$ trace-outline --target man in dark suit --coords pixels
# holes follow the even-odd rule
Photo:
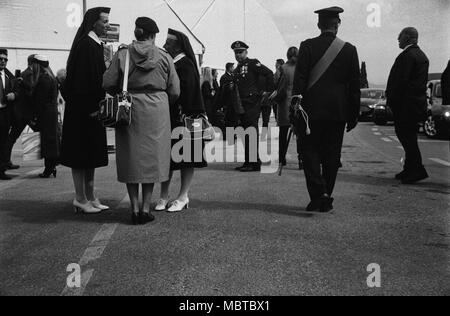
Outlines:
[[[238,171],[245,172],[257,172],[261,170],[261,162],[259,158],[259,127],[258,125],[261,112],[261,100],[264,92],[272,92],[274,89],[273,85],[274,81],[274,74],[270,69],[263,65],[256,59],[252,59],[248,58],[248,52],[249,46],[241,41],[235,41],[232,45],[238,65],[234,71],[234,78],[239,90],[239,93],[245,113],[240,117],[243,129],[253,128],[256,130],[257,138],[256,144],[250,144],[251,138],[246,136],[245,145],[245,164],[241,167],[237,168]],[[251,156],[251,148],[256,154],[256,162]]]
[[[418,123],[426,119],[427,109],[427,93],[426,95],[429,66],[429,61],[427,57],[418,46],[418,31],[414,28],[410,27],[404,29],[400,34],[398,38],[399,46],[403,51],[396,60],[393,66],[389,76],[386,94],[387,96],[387,104],[392,110],[394,114],[395,127],[396,133],[405,151],[405,161],[404,170],[400,173],[396,175],[396,179],[401,180],[403,184],[412,184],[429,177],[423,165],[421,153],[418,144],[418,133],[419,127]]]
[[[360,106],[360,72],[357,48],[336,38],[341,21],[339,16],[344,10],[338,7],[334,7],[314,12],[319,14],[319,21],[318,26],[322,33],[319,37],[307,40],[301,44],[294,79],[293,96],[299,95],[303,96],[303,106],[309,117],[309,127],[307,131],[305,121],[300,122],[303,128],[298,130],[300,151],[303,155],[304,170],[311,202],[306,209],[310,212],[330,212],[333,208],[333,200],[332,196],[338,172],[345,129],[349,132],[356,127]],[[336,43],[341,43],[334,55],[329,53]],[[317,67],[322,64],[327,66]],[[332,55],[331,59],[326,57]]]
[[[28,57],[28,67],[20,76],[20,84],[17,86],[20,99],[16,101],[10,110],[11,126],[7,142],[7,156],[9,157],[8,170],[19,169],[19,165],[14,165],[11,160],[12,152],[13,147],[25,128],[34,118],[34,112],[31,98],[32,90],[32,77],[33,75],[31,66],[35,56],[34,54]]]
[[[18,95],[15,91],[15,76],[6,68],[8,60],[8,53],[7,49],[0,48],[0,180],[11,180],[11,178],[4,173],[8,169],[9,159],[8,154],[7,141],[11,125],[11,121],[10,116],[12,103],[17,99]]]
[[[442,93],[443,101],[443,105],[450,105],[450,60],[447,67],[445,70],[442,75],[441,80]]]

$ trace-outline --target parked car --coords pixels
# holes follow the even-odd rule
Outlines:
[[[388,122],[393,122],[394,118],[392,110],[388,105],[387,107],[387,103],[386,99],[385,99],[375,106],[373,114],[373,120],[376,125],[383,126],[388,124]]]
[[[441,80],[433,80],[428,83],[428,115],[427,119],[424,123],[424,130],[426,135],[430,138],[444,137],[450,139],[450,105],[442,105],[442,97]]]
[[[381,89],[361,89],[361,96],[360,119],[362,121],[370,120],[373,118],[373,114],[375,107],[385,99],[385,91]]]

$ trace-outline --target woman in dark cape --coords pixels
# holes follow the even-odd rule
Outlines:
[[[75,185],[76,197],[73,203],[76,210],[86,213],[98,213],[109,208],[100,203],[94,193],[94,183],[95,169],[108,165],[106,130],[96,118],[99,107],[99,103],[105,96],[105,92],[102,87],[104,73],[106,69],[104,59],[103,46],[98,37],[105,34],[108,26],[110,8],[94,8],[88,10],[74,40],[67,64],[67,76],[64,86],[63,93],[66,98],[66,105],[64,119],[61,154],[61,164],[71,168]]]
[[[164,47],[174,59],[175,66],[180,82],[181,95],[171,110],[171,118],[172,130],[178,127],[184,126],[182,119],[182,115],[191,116],[197,116],[205,113],[205,109],[200,86],[200,76],[194,52],[187,36],[181,32],[169,29],[167,41]],[[178,162],[172,161],[170,179],[174,170],[181,170],[181,185],[180,192],[177,198],[168,209],[169,212],[179,212],[188,207],[189,203],[189,199],[188,195],[192,182],[195,168],[203,168],[207,167],[203,152],[204,145],[201,140],[197,140],[190,143],[191,153],[190,161],[186,161]],[[155,211],[161,211],[166,209],[168,205],[169,195],[169,190],[171,179],[169,181],[162,183],[161,194],[161,198],[156,207]],[[172,140],[172,146],[184,140],[180,139]],[[195,152],[197,148],[201,148],[202,152]]]

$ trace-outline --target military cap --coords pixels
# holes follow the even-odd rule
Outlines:
[[[241,41],[238,41],[234,42],[231,46],[232,50],[237,51],[242,51],[247,49],[250,47],[247,44]]]
[[[136,27],[140,28],[146,31],[151,34],[155,34],[159,33],[159,29],[155,21],[147,17],[138,17],[135,23],[136,25]]]
[[[0,48],[0,54],[2,54],[8,56],[8,50],[4,48]]]
[[[327,8],[315,11],[315,13],[319,15],[319,19],[326,18],[339,18],[339,14],[343,13],[344,11],[345,10],[340,7],[335,6],[333,7]]]

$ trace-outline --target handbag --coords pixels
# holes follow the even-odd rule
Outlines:
[[[42,159],[41,154],[41,137],[40,132],[33,132],[33,130],[28,126],[24,133],[22,135],[23,157],[23,161],[31,161],[38,160]]]
[[[215,132],[214,128],[210,122],[209,122],[208,118],[205,114],[201,114],[197,116],[191,116],[183,115],[182,119],[185,129],[185,138],[188,134],[188,139],[195,140],[203,140],[209,142],[215,140]]]
[[[117,128],[129,126],[131,125],[131,109],[133,100],[132,96],[128,92],[128,82],[130,63],[130,54],[128,50],[127,52],[125,66],[123,85],[123,89],[121,93],[113,97],[108,96],[100,102],[100,108],[98,118],[105,128],[106,127]]]

